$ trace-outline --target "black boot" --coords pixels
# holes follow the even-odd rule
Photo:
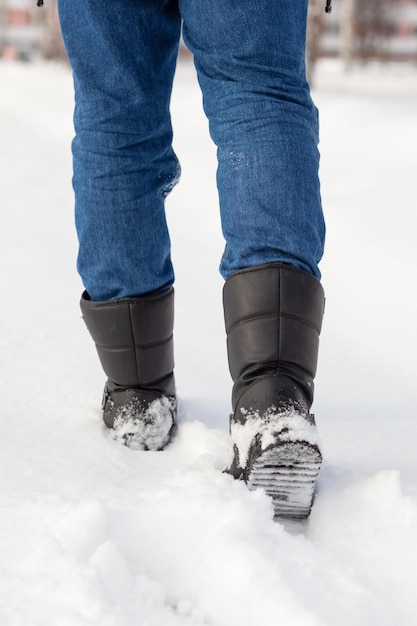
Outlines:
[[[147,450],[160,450],[168,443],[173,429],[176,410],[173,349],[174,292],[172,288],[166,291],[105,302],[92,302],[85,291],[81,300],[81,308],[86,325],[95,343],[103,369],[108,378],[103,395],[103,416],[105,424],[115,432],[115,438],[120,439],[129,447]]]
[[[252,490],[262,486],[273,499],[276,517],[306,517],[310,512],[321,459],[317,430],[310,409],[313,401],[314,379],[317,363],[319,337],[324,309],[324,294],[320,282],[309,273],[281,264],[269,264],[233,273],[224,285],[224,307],[230,372],[234,382],[232,397],[231,435],[234,445],[234,458],[229,471],[234,477],[245,481]]]

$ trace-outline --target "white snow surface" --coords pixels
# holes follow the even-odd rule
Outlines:
[[[300,441],[309,443],[314,446],[321,447],[319,434],[316,426],[310,422],[298,412],[291,408],[283,412],[277,412],[276,407],[272,407],[261,417],[258,411],[242,409],[243,423],[236,421],[232,421],[230,431],[232,443],[236,445],[239,452],[239,464],[243,469],[246,465],[250,448],[256,437],[260,435],[261,449],[265,451],[267,447],[275,444],[277,440],[284,442],[292,441],[293,442]]]
[[[416,243],[417,75],[413,67],[373,65],[344,74],[336,62],[320,64],[313,96],[321,111],[322,191],[328,226],[327,253],[321,267],[327,299],[314,408],[325,455],[316,498],[310,520],[295,532],[272,519],[272,504],[262,492],[253,492],[221,471],[232,454],[227,430],[231,387],[227,367],[221,299],[222,280],[217,271],[222,248],[215,183],[215,150],[210,141],[192,64],[183,60],[178,67],[172,105],[176,149],[183,166],[182,180],[167,203],[176,272],[176,375],[181,408],[177,439],[163,452],[132,451],[114,441],[101,423],[100,402],[104,378],[77,305],[82,289],[75,267],[76,249],[71,182],[72,82],[67,66],[0,64],[0,244],[1,266],[0,383],[2,424],[0,446],[0,626],[280,626],[414,626],[417,622],[417,433],[416,386],[417,248]]]
[[[143,403],[134,399],[127,402],[116,409],[112,432],[113,439],[120,442],[122,445],[126,445],[131,449],[142,450],[151,450],[155,451],[162,450],[168,442],[170,437],[170,432],[173,426],[173,413],[175,410],[176,404],[176,400],[163,396],[152,401],[147,407],[145,413],[143,409]]]

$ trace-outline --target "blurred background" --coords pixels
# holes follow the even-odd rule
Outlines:
[[[64,60],[66,57],[61,37],[56,0],[46,0],[43,7],[37,7],[36,0],[0,0],[0,58],[30,62],[40,58]]]
[[[324,14],[325,0],[310,0],[307,57],[310,81],[313,81],[315,64],[321,58],[342,58],[345,69],[349,69],[350,64],[355,61],[365,63],[370,60],[389,61],[401,61],[417,64],[417,0],[333,0],[333,8],[330,14]],[[0,0],[0,58],[30,62],[40,58],[62,60],[66,58],[60,33],[56,0],[46,0],[42,8],[36,7],[36,0]],[[182,53],[187,54],[183,47]]]

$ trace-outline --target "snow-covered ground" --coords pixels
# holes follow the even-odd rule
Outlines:
[[[215,151],[208,136],[192,65],[183,61],[178,69],[172,108],[175,128],[175,146],[183,166],[183,180],[167,202],[177,277],[176,374],[182,409],[178,437],[164,453],[133,452],[115,443],[102,426],[99,407],[103,377],[78,309],[81,286],[75,270],[76,241],[73,229],[70,148],[73,87],[68,69],[60,66],[0,64],[0,245],[1,269],[0,348],[1,436],[0,443],[0,626],[279,626],[414,626],[417,622],[417,429],[416,388],[417,248],[416,244],[417,82],[416,68],[372,66],[344,76],[335,62],[319,66],[314,96],[322,115],[322,187],[328,227],[327,254],[321,265],[327,301],[314,408],[326,451],[312,517],[304,528],[293,529],[271,521],[271,504],[263,493],[250,491],[221,472],[230,452],[227,431],[230,394],[221,303],[222,280],[216,271],[222,249],[215,184]]]

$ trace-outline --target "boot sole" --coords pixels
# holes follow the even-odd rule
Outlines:
[[[264,489],[267,495],[272,498],[274,511],[274,518],[281,518],[302,519],[308,517],[313,503],[316,483],[322,459],[321,454],[317,446],[304,442],[283,442],[270,448],[261,453],[254,461],[247,480],[249,490]]]

